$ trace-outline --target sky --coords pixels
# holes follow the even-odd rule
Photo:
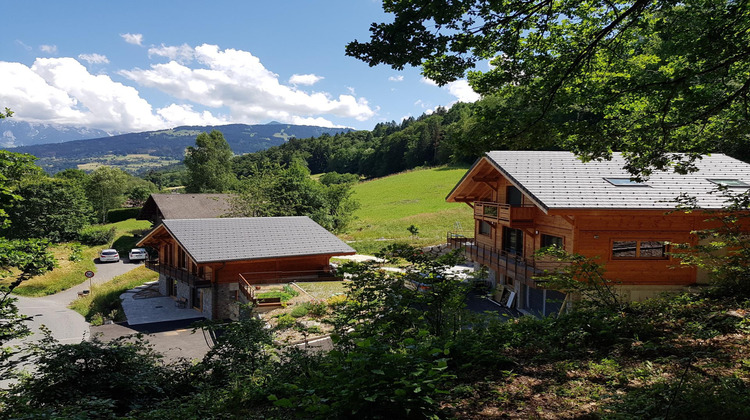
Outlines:
[[[397,71],[383,65],[374,67],[344,54],[347,42],[368,40],[370,23],[390,21],[378,0],[210,1],[43,1],[27,0],[4,3],[0,17],[0,108],[10,107],[16,120],[83,126],[117,132],[132,132],[163,129],[183,125],[257,124],[271,122],[372,129],[377,123],[418,116],[439,106],[449,106],[457,101],[472,102],[479,98],[462,79],[442,88],[421,76],[418,67]]]

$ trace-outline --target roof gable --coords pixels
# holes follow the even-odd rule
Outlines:
[[[232,261],[316,255],[339,255],[354,254],[356,251],[306,216],[283,217],[188,219],[165,219],[162,226],[188,253],[196,263]],[[139,244],[148,243],[148,235]]]

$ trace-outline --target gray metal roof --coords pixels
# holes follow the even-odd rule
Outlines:
[[[244,260],[328,254],[341,255],[354,253],[356,251],[305,215],[285,217],[182,219],[167,219],[163,221],[165,227],[197,263]]]
[[[214,218],[223,216],[230,211],[230,207],[229,198],[233,195],[227,194],[202,194],[188,193],[184,194],[152,194],[144,205],[138,219],[151,219],[158,209],[165,219],[208,218]]]
[[[620,153],[615,153],[611,161],[581,162],[572,152],[554,151],[493,151],[487,153],[487,157],[500,172],[519,187],[530,198],[545,209],[566,208],[649,209],[670,209],[675,207],[674,199],[683,193],[696,197],[699,206],[708,209],[721,208],[726,199],[719,194],[710,192],[716,190],[717,185],[707,179],[737,179],[750,185],[750,165],[722,154],[707,155],[697,162],[698,172],[682,175],[669,171],[655,171],[644,186],[614,186],[604,178],[629,178],[630,174],[624,170],[625,160]],[[729,188],[733,192],[744,192],[747,188]]]

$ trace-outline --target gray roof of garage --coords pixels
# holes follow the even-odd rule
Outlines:
[[[329,254],[334,255],[354,254],[355,250],[350,247],[331,233],[306,216],[284,217],[181,219],[168,219],[163,222],[164,226],[190,255],[196,263],[216,262]]]
[[[572,152],[554,151],[493,151],[486,153],[487,157],[500,172],[534,201],[544,209],[569,208],[642,209],[674,209],[676,197],[683,193],[696,198],[699,206],[708,209],[721,208],[725,203],[726,198],[715,192],[717,185],[707,179],[736,179],[750,185],[750,164],[721,154],[705,156],[697,162],[698,172],[683,175],[668,171],[655,171],[643,186],[614,186],[605,178],[629,178],[630,174],[624,168],[625,160],[620,153],[615,153],[611,161],[582,162]],[[747,188],[729,188],[732,193],[745,192]]]

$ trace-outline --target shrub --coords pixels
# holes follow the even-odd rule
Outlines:
[[[309,305],[307,304],[302,304],[294,307],[290,314],[292,316],[290,317],[298,318],[302,317],[308,314],[309,312]]]
[[[288,293],[276,290],[278,291],[270,291],[256,294],[256,298],[260,299],[275,298],[280,298],[283,303],[289,300],[294,296]]]
[[[325,301],[319,300],[315,300],[307,303],[305,306],[307,306],[310,315],[316,317],[321,317],[327,314],[327,305]]]
[[[108,210],[107,219],[109,223],[114,223],[122,221],[129,219],[132,219],[137,217],[141,209],[140,207],[136,207],[132,208],[121,208]]]
[[[277,327],[281,329],[284,329],[292,327],[295,323],[296,322],[294,317],[287,313],[278,317]]]
[[[114,239],[116,232],[116,228],[114,227],[89,226],[79,231],[79,241],[89,246],[100,245],[105,245],[111,243]]]
[[[82,254],[83,252],[83,246],[79,243],[71,243],[70,245],[71,253],[68,259],[70,261],[74,262],[78,262],[82,260],[83,258]]]
[[[283,288],[284,292],[292,296],[293,297],[295,297],[299,295],[299,293],[295,288],[288,284],[286,285],[284,285]]]
[[[326,304],[330,307],[334,309],[338,308],[346,304],[348,297],[344,294],[340,294],[338,295],[332,296],[327,299]]]

